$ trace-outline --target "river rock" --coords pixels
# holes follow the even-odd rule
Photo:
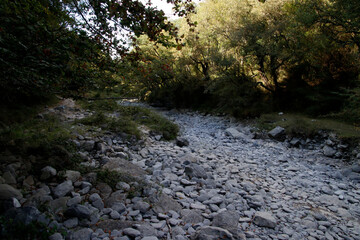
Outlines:
[[[225,229],[224,229],[217,227],[210,226],[207,226],[199,228],[191,239],[194,240],[216,240],[220,239],[225,240],[234,240],[233,236],[230,232]]]
[[[194,163],[193,163],[188,166],[185,167],[185,172],[188,177],[191,178],[195,177],[198,178],[206,179],[207,177],[206,171],[205,170],[201,165]]]
[[[214,216],[212,224],[213,226],[226,229],[233,233],[236,233],[237,231],[239,221],[240,217],[240,214],[236,212],[232,211],[224,211]]]
[[[266,212],[256,212],[254,218],[253,222],[258,226],[262,227],[275,228],[277,224],[275,218],[270,214],[272,213]]]
[[[54,196],[57,198],[62,197],[66,195],[72,191],[74,190],[74,188],[71,180],[68,180],[58,185],[53,191]]]
[[[238,129],[232,128],[227,128],[225,131],[225,133],[229,136],[233,137],[234,138],[246,138],[245,134],[242,133],[237,130]]]
[[[77,204],[68,208],[65,213],[65,216],[70,217],[74,217],[82,219],[86,219],[90,218],[91,213],[89,209],[85,206],[83,205]]]
[[[73,233],[70,238],[72,240],[89,240],[91,239],[91,235],[93,232],[93,230],[89,228],[84,228],[82,229],[81,229]]]
[[[47,166],[42,169],[41,168],[41,173],[40,178],[41,180],[45,180],[51,177],[56,176],[57,172],[54,168],[50,166]]]
[[[329,157],[333,157],[335,155],[336,151],[336,150],[331,147],[327,145],[326,144],[323,148],[323,152],[325,156]]]
[[[124,230],[123,228],[123,233],[128,236],[135,238],[141,235],[141,232],[135,229],[131,228],[125,228]]]
[[[64,175],[67,180],[71,180],[72,182],[76,182],[81,176],[80,172],[71,170],[66,170],[65,175]]]
[[[285,129],[279,126],[276,127],[269,132],[268,131],[269,136],[277,140],[280,140],[281,141],[285,139]]]

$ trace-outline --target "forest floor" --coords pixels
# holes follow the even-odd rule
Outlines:
[[[20,158],[9,158],[2,162],[2,183],[0,189],[2,196],[11,196],[13,209],[5,215],[20,219],[40,221],[55,232],[50,239],[142,239],[146,240],[163,239],[320,239],[360,239],[360,166],[358,160],[350,163],[341,159],[343,144],[331,135],[316,140],[287,138],[284,142],[269,138],[254,131],[253,127],[242,124],[228,117],[208,115],[186,110],[157,110],[159,113],[178,124],[180,131],[177,140],[165,141],[162,134],[145,126],[141,126],[142,140],[129,139],[126,135],[100,131],[99,126],[90,128],[79,125],[71,127],[81,160],[80,167],[66,167],[60,171],[51,166],[41,169],[41,176],[33,174],[18,176],[22,167]],[[63,122],[70,122],[89,116],[89,112],[78,108],[71,102],[47,110],[60,116]],[[333,150],[330,157],[324,155],[329,148]],[[2,223],[2,230],[9,226]]]

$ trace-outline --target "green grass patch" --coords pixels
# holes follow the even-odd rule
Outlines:
[[[118,182],[134,183],[138,183],[136,184],[131,184],[131,186],[127,193],[127,198],[131,199],[132,198],[136,196],[140,196],[143,190],[146,185],[146,183],[141,180],[139,181],[140,180],[131,176],[132,175],[117,172],[106,169],[98,169],[94,171],[97,173],[97,182],[103,182],[109,185],[113,190],[114,191],[116,191],[116,186]]]
[[[79,121],[82,124],[90,126],[98,126],[105,130],[117,132],[124,132],[128,134],[134,135],[139,138],[140,132],[137,128],[138,125],[145,125],[151,130],[163,135],[164,139],[169,140],[175,139],[179,130],[178,126],[159,114],[146,108],[135,106],[122,106],[117,104],[115,100],[104,100],[86,101],[82,100],[80,104],[85,108],[89,109],[96,112],[95,114]],[[110,117],[105,113],[117,113],[119,117]]]
[[[119,106],[118,111],[121,115],[126,116],[130,118],[138,124],[145,125],[151,130],[162,134],[165,140],[170,140],[175,139],[177,135],[179,130],[178,126],[169,120],[162,116],[148,109],[140,107],[134,106]]]
[[[71,134],[70,125],[61,122],[56,116],[48,115],[44,115],[44,119],[33,118],[23,122],[6,126],[0,129],[0,151],[3,152],[7,150],[14,155],[20,156],[24,159],[28,159],[30,155],[36,157],[33,161],[31,170],[34,174],[39,173],[42,168],[48,165],[52,166],[58,170],[63,170],[78,164],[79,160],[76,154],[76,146],[71,140],[72,136]]]
[[[360,139],[360,129],[358,126],[331,119],[323,118],[319,118],[317,119],[298,114],[286,114],[280,115],[276,113],[266,114],[262,115],[259,119],[257,119],[255,124],[258,128],[266,130],[270,130],[277,126],[280,126],[286,129],[287,134],[296,136],[301,135],[301,136],[310,137],[315,135],[321,130],[332,132],[336,133],[339,138],[344,139],[352,140]]]
[[[136,123],[126,116],[122,116],[117,118],[113,117],[106,116],[103,112],[98,112],[91,116],[82,119],[75,122],[85,125],[90,126],[102,127],[101,128],[102,130],[109,131],[116,133],[125,133],[137,137],[137,139],[140,139],[141,135]]]

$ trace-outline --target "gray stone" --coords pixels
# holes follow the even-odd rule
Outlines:
[[[52,234],[50,237],[49,235],[49,240],[63,240],[63,238],[61,234],[59,233],[56,233]]]
[[[98,200],[101,200],[101,198],[99,194],[98,193],[94,193],[90,195],[89,198],[90,202],[94,202]]]
[[[118,182],[116,185],[116,189],[120,190],[129,191],[130,189],[130,185],[124,182]]]
[[[67,209],[65,213],[65,216],[70,217],[76,217],[82,219],[86,219],[90,218],[91,213],[89,209],[85,206],[84,205],[76,204]]]
[[[216,240],[220,239],[225,240],[234,240],[233,236],[230,232],[225,229],[220,228],[216,227],[208,226],[203,227],[199,228],[191,239],[194,240]]]
[[[225,131],[225,133],[229,136],[233,137],[234,138],[246,138],[246,135],[238,131],[237,129],[233,128],[227,128]]]
[[[334,156],[336,152],[336,150],[335,150],[331,147],[327,145],[326,144],[323,148],[323,152],[325,156],[330,157]]]
[[[276,127],[269,132],[268,131],[269,136],[275,139],[280,140],[281,140],[281,141],[285,139],[285,129],[279,126]]]
[[[89,185],[88,187],[86,187],[82,189],[78,192],[79,194],[83,195],[87,194],[90,190],[91,189]]]
[[[65,175],[64,175],[67,180],[71,180],[72,182],[76,182],[81,176],[80,172],[71,170],[66,170]]]
[[[47,166],[42,169],[41,170],[41,174],[40,178],[41,180],[45,180],[51,177],[56,176],[57,172],[54,168],[50,166]]]
[[[136,229],[141,232],[141,236],[145,236],[143,237],[150,236],[158,236],[158,232],[154,227],[149,224],[138,224],[140,225],[136,225]]]
[[[181,179],[180,183],[181,181],[181,185],[182,184],[186,186],[196,185],[196,182],[192,182],[187,180],[188,179]]]
[[[193,163],[188,166],[185,167],[185,172],[188,177],[191,178],[195,177],[198,178],[206,179],[207,177],[207,176],[206,172],[204,168],[198,164]]]
[[[142,201],[138,201],[133,207],[133,209],[138,210],[142,213],[144,214],[145,213],[150,209],[150,204],[147,203]]]
[[[88,152],[93,150],[95,146],[95,141],[91,140],[87,141],[84,141],[81,146],[85,151],[89,151]]]
[[[63,222],[63,225],[67,228],[73,228],[77,226],[78,224],[78,218],[74,217],[76,218],[72,218],[67,220]]]
[[[11,186],[7,184],[0,184],[0,200],[7,200],[13,198],[21,199],[22,197],[22,195],[20,191]]]
[[[112,211],[110,214],[110,216],[111,218],[117,220],[115,219],[120,219],[120,214],[116,211]]]
[[[226,229],[233,233],[236,233],[237,231],[239,221],[240,217],[240,214],[236,212],[232,211],[224,211],[214,216],[212,224],[213,226]]]
[[[203,216],[202,218],[201,213],[196,210],[183,209],[181,212],[182,220],[184,223],[188,223],[195,224],[203,221]]]
[[[140,240],[158,240],[158,238],[154,236],[150,236],[146,237],[144,237]]]
[[[141,232],[135,229],[131,228],[125,228],[124,230],[123,228],[123,233],[126,235],[134,238],[140,236],[141,234]]]
[[[74,190],[74,189],[71,179],[60,184],[53,190],[54,196],[58,198],[67,195],[69,193]]]
[[[216,205],[220,204],[225,200],[221,197],[219,196],[215,196],[210,199],[204,202],[204,204],[216,204]]]
[[[81,229],[73,233],[71,237],[72,240],[89,240],[91,239],[91,235],[93,232],[93,230],[89,228],[83,228],[85,229]]]
[[[254,218],[253,222],[258,226],[262,227],[275,228],[277,224],[275,218],[270,214],[272,213],[266,212],[256,212]]]
[[[82,197],[78,196],[76,196],[68,200],[67,205],[68,207],[69,205],[69,207],[73,205],[78,204],[82,201]]]
[[[126,210],[126,206],[122,203],[115,203],[115,204],[111,206],[111,209],[120,213],[124,212]]]
[[[61,197],[59,198],[58,198],[49,202],[49,206],[50,210],[52,210],[53,213],[56,213],[65,211],[67,208],[67,204],[69,201],[69,197]]]
[[[101,199],[97,199],[99,200],[94,201],[91,203],[93,207],[94,206],[96,208],[100,210],[104,209],[104,204],[102,200]]]
[[[161,194],[160,196],[152,200],[153,210],[157,213],[166,213],[170,211],[171,210],[178,212],[182,209],[181,205],[172,198],[165,194]]]

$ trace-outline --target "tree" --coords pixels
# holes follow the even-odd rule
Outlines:
[[[147,34],[151,40],[165,44],[169,43],[172,36],[179,42],[176,27],[168,21],[163,12],[151,6],[150,2],[146,5],[136,0],[64,0],[60,1],[46,0],[29,0],[15,1],[5,0],[0,2],[0,73],[3,77],[0,82],[0,93],[2,102],[8,103],[17,100],[31,99],[37,96],[41,97],[53,93],[73,94],[77,95],[104,77],[109,80],[116,71],[116,58],[123,57],[128,53],[127,37],[139,36],[141,34]],[[168,2],[173,3],[177,12],[181,16],[185,16],[194,9],[190,0],[170,0]]]

